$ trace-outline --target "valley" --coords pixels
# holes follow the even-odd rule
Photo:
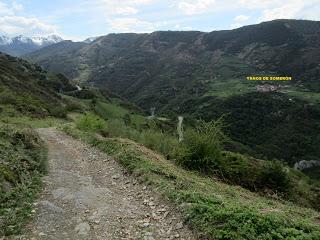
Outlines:
[[[97,38],[90,43],[65,41],[36,51],[24,57],[28,60],[38,64],[51,71],[62,73],[80,84],[106,89],[137,105],[147,112],[154,107],[157,114],[172,118],[182,114],[191,125],[197,119],[212,120],[224,115],[230,137],[234,140],[234,147],[237,151],[265,159],[280,159],[292,166],[299,160],[319,160],[319,105],[320,101],[319,84],[320,70],[319,63],[319,38],[320,24],[316,21],[292,20],[276,20],[227,31],[216,31],[208,33],[195,31],[183,32],[176,31],[156,32],[149,34],[111,34]],[[293,81],[248,81],[247,76],[290,76]],[[283,132],[285,128],[290,132],[291,137],[282,137],[289,135]],[[288,146],[287,150],[279,149],[279,146]],[[258,130],[262,135],[257,136]]]
[[[189,239],[320,239],[320,193],[319,166],[315,164],[303,170],[296,167],[320,161],[320,121],[319,48],[320,24],[316,21],[292,20],[275,20],[232,30],[207,33],[195,31],[183,32],[170,31],[145,34],[111,34],[83,42],[61,41],[24,55],[22,59],[0,53],[0,238],[20,239]],[[293,81],[248,81],[247,76],[291,76]]]

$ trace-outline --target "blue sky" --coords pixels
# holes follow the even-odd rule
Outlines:
[[[28,36],[41,36],[53,34],[57,34],[66,39],[82,40],[88,37],[103,35],[116,32],[150,32],[160,30],[192,30],[209,31],[234,28],[242,26],[280,18],[320,20],[320,0],[293,0],[289,1],[279,0],[167,0],[83,0],[76,1],[62,0],[47,1],[43,0],[18,0],[14,1],[0,0],[0,35],[15,36],[22,34]]]

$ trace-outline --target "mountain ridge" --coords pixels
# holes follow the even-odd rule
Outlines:
[[[222,115],[226,116],[229,134],[237,143],[231,147],[242,153],[248,153],[247,145],[252,150],[251,154],[261,158],[274,159],[283,159],[291,165],[300,160],[317,160],[320,156],[317,145],[319,113],[320,89],[320,22],[300,20],[275,20],[232,30],[216,31],[208,33],[196,31],[179,32],[175,31],[160,31],[148,34],[125,33],[121,34],[111,34],[100,37],[90,44],[80,43],[64,42],[47,47],[26,56],[27,59],[55,72],[60,72],[77,82],[109,90],[132,102],[147,111],[152,108],[156,108],[156,114],[166,114],[170,116],[182,115],[189,119],[217,119]],[[292,81],[274,81],[267,83],[276,89],[269,92],[259,92],[265,87],[266,81],[247,81],[246,76],[264,76],[292,76]],[[287,150],[280,150],[282,145],[288,145]],[[302,144],[298,149],[297,143]]]
[[[112,66],[118,64],[116,60],[104,55],[111,55],[118,54],[117,58],[129,58],[133,59],[134,56],[125,56],[124,49],[133,53],[136,49],[143,58],[168,58],[179,61],[187,65],[190,60],[193,66],[197,65],[197,58],[202,57],[208,57],[201,63],[204,67],[211,68],[210,63],[215,64],[214,60],[218,61],[221,55],[230,55],[245,64],[249,65],[259,71],[269,71],[294,75],[296,79],[304,78],[311,82],[318,78],[320,75],[319,67],[313,63],[320,59],[318,57],[320,33],[320,22],[315,21],[297,20],[276,20],[268,22],[264,22],[260,24],[245,26],[237,29],[231,30],[214,31],[209,33],[197,31],[159,31],[148,34],[122,33],[118,34],[109,34],[105,36],[99,37],[86,45],[78,46],[73,49],[75,56],[82,59],[83,64],[94,65],[90,67],[93,76],[89,76],[82,81],[89,81],[96,82],[103,76],[96,76],[95,70],[104,71],[109,69],[101,70],[101,66],[96,67],[96,64],[101,65],[104,60],[111,61]],[[56,71],[60,70],[68,76],[72,78],[76,75],[81,76],[82,68],[74,69],[74,73],[69,75],[63,67],[51,69],[50,61],[47,61],[45,55],[47,48],[28,55],[26,58],[41,65],[45,62],[48,63],[44,67]],[[59,59],[59,53],[67,49],[60,49],[56,48],[56,55]],[[79,45],[79,43],[70,43],[69,47]],[[318,83],[311,83],[317,87],[318,89]],[[306,69],[311,70],[305,74]],[[151,64],[146,61],[146,65]],[[289,55],[294,57],[288,58]],[[209,54],[212,56],[204,56]],[[301,57],[304,61],[300,61]],[[93,59],[97,60],[92,62]]]
[[[0,36],[0,51],[8,54],[14,56],[19,56],[30,53],[36,50],[38,50],[44,47],[63,41],[63,40],[60,36],[54,35],[43,36],[35,37],[28,37],[21,35],[14,37]]]

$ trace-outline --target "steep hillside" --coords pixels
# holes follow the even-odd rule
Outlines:
[[[83,42],[62,41],[62,42],[46,47],[29,55],[34,57],[32,62],[36,63],[45,68],[55,72],[63,73],[71,79],[75,78],[82,74],[85,69],[82,65],[82,61],[83,61],[81,53],[82,48],[89,45]],[[27,60],[32,60],[28,57],[26,57]]]
[[[215,119],[224,114],[225,121],[229,126],[227,131],[234,141],[238,142],[231,145],[231,149],[245,153],[248,153],[257,157],[269,159],[283,159],[291,165],[302,160],[320,160],[320,151],[319,138],[320,128],[319,124],[320,116],[320,105],[309,103],[303,100],[290,98],[284,93],[267,92],[267,93],[252,92],[240,95],[231,96],[225,100],[211,96],[201,99],[192,99],[184,102],[181,112],[188,113],[192,111],[192,115],[198,118],[203,118],[206,120]]]
[[[283,159],[291,164],[300,160],[312,160],[320,158],[317,144],[319,137],[319,118],[320,88],[319,84],[320,72],[320,22],[299,20],[277,20],[226,31],[215,31],[210,33],[196,32],[156,32],[149,34],[111,34],[98,38],[89,44],[65,42],[42,49],[27,56],[26,58],[56,72],[61,72],[77,81],[107,89],[133,102],[146,110],[154,107],[157,113],[165,113],[169,115],[182,114],[191,118],[213,119],[225,114],[229,132],[235,143],[232,147],[251,154],[270,159],[274,158]],[[276,87],[276,93],[257,93],[257,89],[263,89],[269,87],[262,81],[247,81],[245,77],[253,75],[269,75],[292,76],[294,81],[271,82],[269,86]],[[287,150],[280,150],[284,144],[289,146]],[[290,136],[284,130],[290,129]]]
[[[115,92],[134,101],[143,106],[157,105],[156,101],[148,102],[148,97],[160,92],[162,96],[155,96],[153,100],[164,101],[170,101],[184,94],[200,95],[213,89],[207,87],[209,83],[213,84],[228,81],[235,78],[243,81],[246,75],[274,73],[294,77],[294,85],[303,83],[313,90],[318,91],[319,65],[319,50],[320,26],[319,22],[292,20],[277,20],[228,31],[215,31],[210,33],[194,32],[156,32],[149,34],[111,34],[97,39],[89,44],[82,44],[69,42],[43,49],[27,56],[27,58],[49,69],[61,72],[72,78],[87,82],[91,82],[102,87],[106,87]],[[67,70],[66,66],[70,66],[73,71]],[[54,54],[49,53],[54,49]],[[165,105],[160,103],[159,107]],[[56,66],[58,61],[60,66]]]
[[[51,115],[56,116],[62,116],[65,114],[63,110],[66,104],[58,93],[60,91],[70,91],[76,89],[69,81],[69,80],[62,75],[57,75],[46,72],[40,67],[29,63],[23,60],[0,53],[0,111],[5,111],[9,106],[22,113],[40,117]]]

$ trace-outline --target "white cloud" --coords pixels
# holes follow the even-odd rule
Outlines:
[[[18,12],[23,10],[24,9],[23,5],[18,3],[14,1],[12,4],[12,6],[13,10]]]
[[[307,1],[301,0],[291,0],[290,2],[286,1],[281,1],[274,5],[267,8],[263,10],[261,15],[259,19],[259,21],[267,21],[277,19],[291,19],[295,18],[310,19],[318,19],[319,21],[320,15],[319,9],[320,1],[320,0],[311,0]],[[310,9],[314,9],[311,12]]]
[[[210,10],[215,5],[216,1],[214,0],[196,0],[198,1],[188,2],[183,1],[178,3],[178,8],[188,15],[193,15],[202,13]]]
[[[298,4],[298,5],[291,3],[278,7],[264,10],[260,18],[258,19],[261,21],[267,21],[275,19],[287,19],[294,18],[299,12],[303,8],[303,4]]]
[[[12,15],[13,13],[12,9],[10,9],[10,7],[6,4],[0,1],[0,15]]]
[[[155,26],[153,23],[137,19],[138,18],[118,18],[114,19],[108,20],[108,24],[109,24],[111,30],[115,32],[136,32],[138,33],[151,32],[155,30]]]
[[[23,5],[16,2],[12,1],[11,5],[6,4],[0,1],[0,34],[8,36],[15,36],[19,35],[32,36],[37,36],[53,34],[57,34],[57,27],[53,25],[47,24],[34,17],[30,17],[18,16],[17,13],[23,11]]]
[[[101,3],[106,5],[113,6],[119,6],[119,5],[123,6],[127,6],[140,5],[152,3],[155,0],[120,0],[122,1],[116,0],[97,0],[96,3],[101,4]]]
[[[22,35],[29,36],[38,36],[43,35],[56,34],[57,30],[57,27],[53,25],[46,24],[42,22],[36,18],[29,18],[17,16],[2,16],[4,17],[0,17],[0,34],[3,34],[9,36],[14,36],[22,34]]]
[[[231,29],[238,28],[242,26],[246,25],[247,22],[250,18],[250,16],[244,15],[240,15],[236,16],[233,20],[233,22],[230,27]]]
[[[92,5],[101,10],[102,9],[106,15],[110,16],[115,15],[133,15],[138,13],[139,11],[138,7],[142,5],[148,4],[152,2],[154,0],[124,0],[120,1],[116,0],[98,0],[92,3],[91,1],[90,5],[92,6]]]
[[[121,8],[116,8],[115,11],[116,14],[125,15],[132,15],[138,13],[138,9],[131,7],[119,7]]]
[[[244,15],[239,15],[235,17],[234,20],[236,22],[244,22],[250,19],[250,16]]]
[[[261,9],[266,8],[272,6],[273,6],[282,2],[287,2],[289,1],[279,0],[239,0],[240,5],[243,7],[250,9]]]

